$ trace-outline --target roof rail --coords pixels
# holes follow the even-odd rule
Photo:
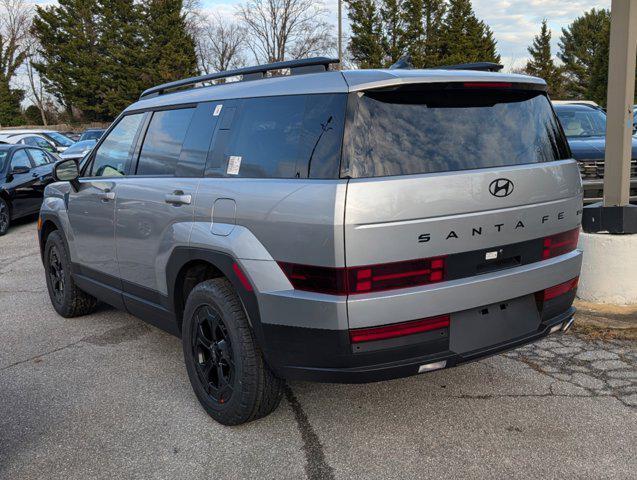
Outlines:
[[[292,75],[308,73],[313,73],[328,70],[331,64],[339,63],[339,59],[323,57],[311,58],[278,62],[263,65],[247,67],[215,73],[184,79],[163,84],[147,89],[140,95],[140,99],[150,97],[161,95],[167,90],[193,85],[208,81],[237,76],[242,76],[244,81],[263,78],[267,72],[275,70],[290,69]]]
[[[498,72],[503,69],[503,65],[491,62],[478,62],[474,63],[467,63],[451,65],[446,65],[431,67],[431,69],[439,69],[462,70],[487,71],[492,72]]]

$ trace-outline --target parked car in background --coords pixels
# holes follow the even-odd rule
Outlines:
[[[81,134],[76,132],[71,131],[67,131],[63,132],[60,132],[75,142],[79,141],[81,136]]]
[[[37,134],[16,134],[10,135],[4,134],[0,134],[0,140],[9,144],[18,144],[38,147],[53,153],[57,152],[56,147],[48,140],[44,136]]]
[[[78,141],[91,140],[95,140],[95,141],[99,140],[105,131],[105,129],[87,129],[87,130],[83,132]]]
[[[84,140],[76,143],[63,152],[58,155],[61,159],[73,159],[79,162],[89,153],[96,144],[96,140]]]
[[[40,136],[44,138],[53,146],[54,146],[57,152],[62,152],[75,143],[72,139],[56,131],[41,129],[13,129],[9,130],[4,130],[0,131],[0,135],[11,137],[12,136],[22,134],[31,134]]]
[[[578,161],[584,185],[584,203],[588,204],[603,200],[603,187],[606,134],[606,113],[599,107],[580,103],[562,104],[553,102],[555,110],[565,133],[574,158]],[[631,201],[637,201],[637,139],[633,139],[631,166],[631,182],[630,195]]]
[[[41,206],[45,187],[53,181],[53,168],[58,158],[49,152],[39,148],[21,145],[0,144],[0,236],[5,234],[8,230],[12,220],[37,213]]]

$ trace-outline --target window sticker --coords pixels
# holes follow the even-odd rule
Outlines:
[[[223,105],[221,104],[217,105],[216,104],[213,114],[214,117],[219,116],[222,110]]]
[[[239,174],[242,158],[241,156],[230,156],[228,161],[227,172],[228,175],[237,175]]]

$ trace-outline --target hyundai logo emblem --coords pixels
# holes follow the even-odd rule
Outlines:
[[[491,194],[497,197],[505,197],[510,195],[514,191],[514,186],[513,182],[508,179],[504,178],[500,178],[491,182],[489,186],[489,190]]]

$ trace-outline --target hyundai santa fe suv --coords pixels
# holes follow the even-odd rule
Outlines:
[[[267,415],[280,403],[284,378],[331,382],[368,382],[402,377],[457,365],[533,341],[570,327],[582,253],[576,249],[582,210],[582,187],[579,171],[546,93],[546,82],[532,77],[462,69],[331,71],[332,60],[320,58],[253,67],[165,84],[148,90],[121,114],[86,158],[81,171],[72,159],[56,165],[57,182],[48,187],[39,222],[39,235],[49,294],[55,310],[66,318],[90,313],[101,300],[181,337],[187,370],[194,392],[206,411],[224,425],[238,424]],[[194,84],[232,75],[243,80],[186,90]],[[285,68],[289,75],[267,73]]]

